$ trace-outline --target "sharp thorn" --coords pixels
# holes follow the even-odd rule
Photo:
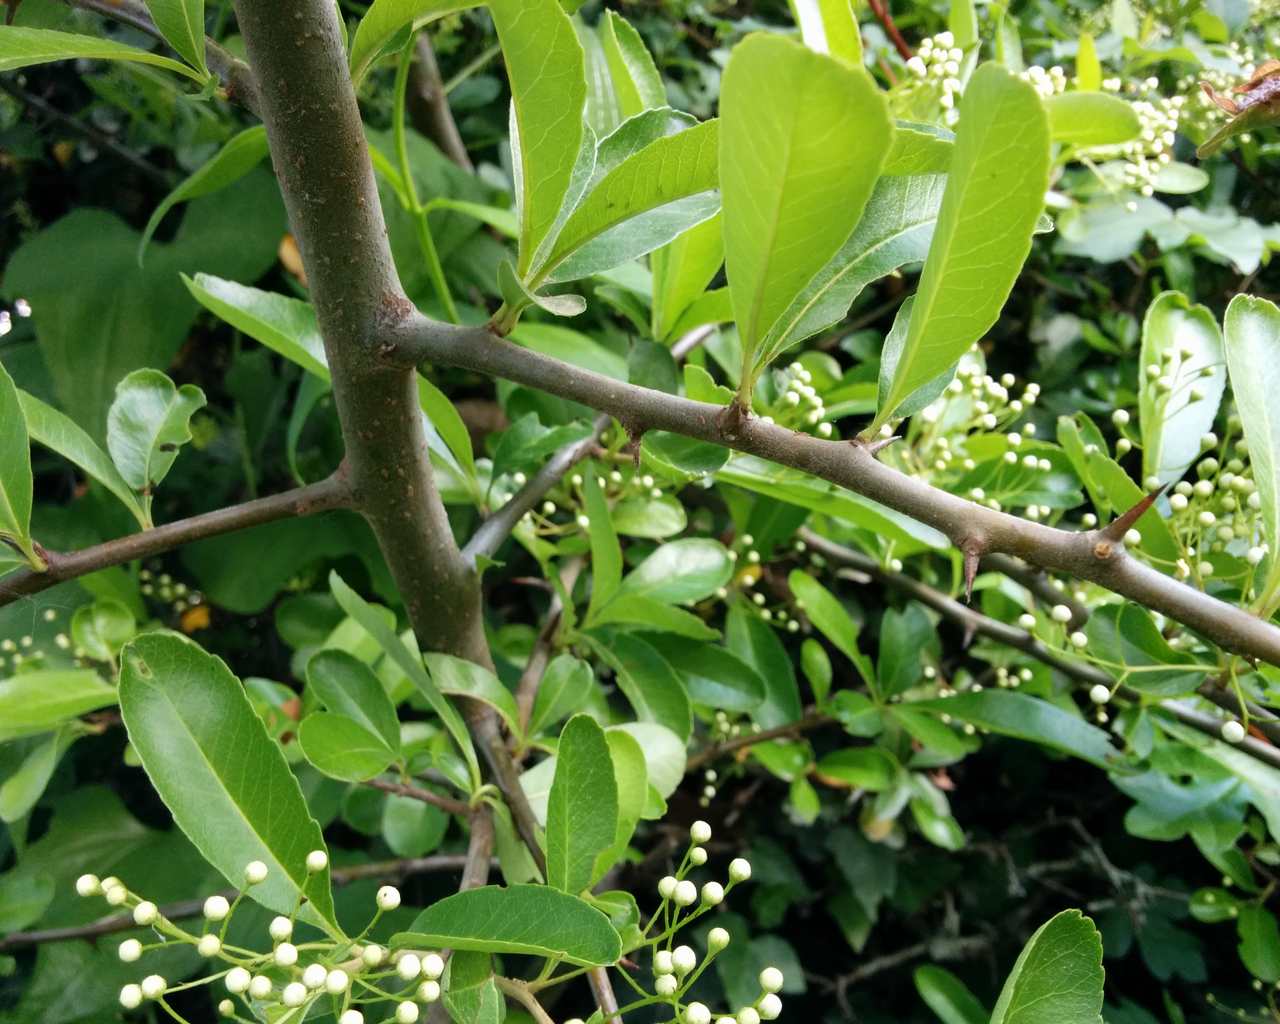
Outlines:
[[[972,597],[973,584],[977,574],[980,557],[979,550],[966,548],[964,552],[964,570],[966,603],[971,603]]]
[[[968,620],[965,625],[962,641],[962,649],[968,649],[972,642],[976,634],[976,623]]]
[[[1134,523],[1144,514],[1165,490],[1169,485],[1165,484],[1157,488],[1146,495],[1136,504],[1101,530],[1101,535],[1107,539],[1117,543],[1123,542],[1125,536]]]
[[[867,451],[874,457],[881,451],[896,441],[901,439],[900,435],[894,435],[887,438],[879,439],[863,444]]]

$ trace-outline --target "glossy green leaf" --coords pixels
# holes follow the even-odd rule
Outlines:
[[[450,817],[440,809],[420,799],[390,794],[384,803],[381,827],[381,833],[389,848],[399,857],[421,857],[438,848],[448,828]]]
[[[556,0],[490,0],[489,6],[502,47],[512,94],[511,138],[517,214],[520,227],[517,271],[522,278],[532,268],[538,249],[556,224],[584,138],[586,92],[583,51],[570,19]]]
[[[547,883],[565,892],[578,893],[589,887],[598,855],[615,843],[618,819],[619,795],[609,748],[604,732],[592,717],[576,714],[563,728],[557,750],[555,773],[549,796],[546,827]]]
[[[886,176],[943,174],[948,171],[953,156],[955,136],[953,132],[933,124],[899,120],[895,122],[892,144],[881,173]]]
[[[1076,63],[1077,88],[1083,91],[1096,91],[1102,88],[1102,71],[1093,34],[1081,31],[1078,41]]]
[[[101,679],[96,672],[86,669],[40,669],[16,674],[0,681],[0,742],[51,730],[66,721],[115,704],[117,700],[116,690]]]
[[[477,757],[466,726],[459,712],[441,692],[428,674],[419,656],[411,652],[391,628],[364,599],[347,585],[336,572],[330,572],[329,583],[334,597],[345,612],[376,640],[383,651],[413,683],[441,719],[466,761],[473,786],[478,787],[480,783],[480,772]]]
[[[899,770],[895,761],[887,752],[875,747],[855,747],[833,752],[823,757],[817,764],[815,769],[820,775],[835,779],[852,787],[878,792],[889,788],[894,782]]]
[[[505,997],[498,988],[495,980],[491,955],[486,952],[460,951],[449,958],[446,970],[443,1000],[452,1020],[464,1021],[468,1024],[503,1024],[507,1011]]]
[[[601,610],[594,620],[597,625],[627,623],[641,629],[669,633],[694,640],[717,640],[720,634],[710,627],[696,614],[648,597],[626,593],[616,596]]]
[[[196,70],[206,74],[205,47],[204,0],[145,0],[147,8],[165,41]]]
[[[77,737],[73,729],[63,728],[30,740],[28,752],[17,769],[0,783],[0,821],[10,824],[19,822],[28,815],[43,795],[62,755]]]
[[[396,751],[387,744],[383,738],[360,722],[343,714],[317,710],[304,718],[298,728],[298,741],[307,760],[325,775],[348,782],[363,782],[383,774],[396,758]]]
[[[18,391],[8,371],[0,364],[0,537],[12,542],[34,566],[43,567],[43,561],[33,548],[30,534],[30,521],[33,497],[33,480],[28,429]]]
[[[0,71],[10,71],[30,66],[57,61],[75,59],[98,59],[140,62],[160,67],[197,80],[204,78],[201,73],[175,60],[96,36],[84,35],[47,29],[10,26],[0,27]]]
[[[612,509],[612,520],[617,531],[626,536],[660,540],[682,532],[688,524],[688,518],[684,507],[678,499],[668,495],[659,498],[643,497],[629,498],[621,501]]]
[[[1077,91],[1050,96],[1043,103],[1048,116],[1050,132],[1053,141],[1081,147],[1118,145],[1137,137],[1141,127],[1134,106],[1119,97],[1099,92]]]
[[[618,593],[641,596],[668,603],[688,603],[705,599],[726,583],[732,574],[732,563],[724,546],[717,541],[704,538],[687,538],[663,544],[622,580]]]
[[[1261,507],[1262,530],[1272,552],[1264,594],[1273,595],[1280,580],[1280,495],[1277,482],[1280,478],[1280,413],[1276,406],[1276,397],[1280,392],[1280,310],[1272,301],[1238,294],[1230,303],[1224,321],[1225,348],[1233,395],[1241,418]]]
[[[622,554],[617,535],[612,522],[610,509],[601,490],[595,472],[590,469],[583,476],[584,508],[589,521],[588,531],[591,551],[592,587],[586,618],[588,622],[592,621],[598,612],[616,593],[621,582],[622,566]]]
[[[1077,910],[1065,910],[1038,929],[1027,943],[1006,982],[990,1019],[990,1024],[1063,1024],[1066,1020],[1076,1024],[1100,1024],[1103,995],[1102,939],[1094,923]]]
[[[889,397],[895,375],[910,332],[910,324],[915,304],[915,296],[909,296],[898,309],[893,324],[882,349],[877,393],[879,406],[883,406]],[[915,415],[940,397],[955,375],[959,361],[944,368],[936,377],[926,382],[902,400],[897,409],[897,415],[904,417]]]
[[[292,913],[301,895],[307,899],[300,916],[336,934],[341,934],[334,915],[328,870],[309,874],[305,862],[309,851],[324,848],[323,836],[280,749],[253,710],[239,682],[222,661],[177,634],[155,633],[137,637],[123,653],[119,688],[121,709],[131,742],[153,784],[178,825],[209,862],[233,885],[241,885],[245,865],[254,858],[268,864],[268,878],[252,890],[253,898],[276,913]]]
[[[514,885],[509,887],[487,886],[462,892],[436,902],[419,915],[409,930],[393,936],[394,947],[437,948],[553,957],[584,966],[613,964],[621,954],[621,941],[606,917],[579,898],[542,885]]]
[[[686,768],[686,744],[678,735],[660,724],[647,722],[635,722],[609,727],[606,731],[607,735],[617,732],[624,732],[638,743],[643,753],[648,781],[653,788],[664,799],[672,795],[682,782]]]
[[[744,354],[744,390],[779,349],[765,343],[773,325],[810,280],[837,253],[860,220],[888,148],[892,130],[883,98],[867,73],[777,35],[754,34],[734,48],[722,81],[720,165],[727,273]]]
[[[54,879],[47,875],[16,876],[8,874],[0,876],[0,935],[25,928],[40,918],[53,899],[55,890]]]
[[[506,315],[511,324],[515,324],[515,318],[522,310],[534,306],[557,317],[573,317],[585,312],[587,300],[582,296],[571,292],[551,295],[539,292],[524,283],[515,266],[509,259],[505,259],[499,264],[497,281],[499,292],[508,311]]]
[[[717,215],[689,229],[650,256],[650,265],[653,276],[653,337],[666,341],[673,340],[674,329],[681,316],[707,289],[723,262],[723,237],[721,217]]]
[[[719,122],[712,120],[657,139],[617,165],[592,186],[559,231],[549,255],[536,274],[535,283],[573,280],[610,268],[650,252],[718,212],[720,199],[716,196]]]
[[[821,642],[813,637],[806,637],[801,646],[801,667],[805,677],[809,683],[817,703],[821,704],[825,702],[830,692],[834,674],[830,658]]]
[[[394,706],[382,683],[367,664],[343,650],[328,649],[319,651],[308,660],[306,667],[307,683],[310,690],[330,711],[353,720],[374,736],[380,738],[384,746],[394,753],[400,749],[400,727]]]
[[[18,395],[31,439],[57,453],[79,467],[105,487],[121,501],[142,527],[147,525],[147,515],[134,493],[106,452],[77,424],[69,417],[24,391],[19,391]]]
[[[943,1024],[988,1024],[989,1014],[968,989],[954,974],[940,967],[929,965],[916,969],[913,976],[916,988],[923,1000]]]
[[[848,657],[868,685],[874,687],[876,680],[868,658],[858,648],[857,643],[860,629],[840,602],[824,585],[802,570],[796,569],[789,575],[789,583],[798,605],[816,628],[838,649]]]
[[[605,10],[598,27],[598,31],[614,93],[620,119],[625,120],[644,110],[666,106],[666,91],[660,75],[639,33],[622,16],[611,10]]]
[[[605,733],[612,766],[617,797],[617,825],[612,844],[597,856],[591,882],[596,883],[624,855],[639,821],[644,817],[650,789],[645,753],[638,740],[628,733],[615,729]]]
[[[854,67],[861,67],[863,63],[862,43],[853,0],[789,0],[793,15],[800,29],[802,40],[807,47],[817,53],[836,57]]]
[[[651,644],[628,632],[616,629],[595,629],[588,635],[597,656],[616,673],[616,681],[640,720],[662,725],[682,739],[687,739],[692,730],[692,713],[688,696],[680,679],[672,667]]]
[[[437,653],[426,653],[424,659],[433,681],[441,693],[454,696],[462,696],[485,703],[498,712],[513,735],[520,736],[519,715],[513,694],[490,670],[475,663],[449,655]]]
[[[1116,754],[1109,741],[1107,733],[1049,702],[1022,693],[985,690],[977,693],[965,693],[946,698],[911,703],[911,708],[939,714],[945,713],[960,721],[968,722],[992,732],[1042,744],[1102,767],[1107,767]]]
[[[180,447],[192,438],[190,423],[192,416],[207,404],[203,390],[189,383],[177,388],[167,375],[157,370],[141,369],[130,373],[117,386],[116,397],[109,410],[107,424],[107,447],[124,480],[142,499],[142,505],[149,515],[153,488],[163,481],[176,458]]]
[[[958,759],[975,750],[979,745],[979,740],[967,736],[936,718],[923,712],[917,711],[908,704],[897,704],[887,712],[911,737],[922,745],[949,759]]]
[[[766,686],[764,700],[752,713],[754,720],[764,728],[771,728],[799,720],[802,714],[802,706],[795,674],[790,657],[774,629],[742,602],[731,604],[726,620],[726,646],[755,670]]]
[[[877,667],[881,695],[890,697],[904,692],[921,681],[923,669],[922,656],[932,646],[936,646],[936,629],[920,604],[910,603],[901,612],[891,608],[886,610],[882,618],[879,636],[879,657]]]
[[[1149,613],[1139,605],[1128,602],[1103,606],[1092,611],[1086,627],[1090,651],[1117,680],[1143,693],[1157,697],[1174,697],[1192,694],[1216,670],[1213,665],[1200,663],[1190,654],[1172,649]]]
[[[742,712],[754,712],[765,699],[765,684],[755,668],[725,648],[710,643],[690,643],[687,639],[663,636],[649,638],[650,642],[681,677],[692,701],[711,708]]]
[[[353,83],[359,84],[377,59],[387,53],[401,30],[411,26],[419,27],[447,14],[479,6],[479,2],[467,2],[463,0],[374,0],[360,21],[351,41],[350,64]]]
[[[780,352],[840,321],[866,286],[907,264],[923,261],[928,254],[947,181],[943,174],[911,174],[881,177],[867,203],[866,209],[854,232],[831,260],[808,281],[769,331],[768,347]]]
[[[891,388],[867,433],[874,433],[909,395],[957,361],[995,322],[1025,260],[1043,205],[1049,170],[1049,134],[1046,114],[1033,86],[993,63],[977,69],[965,91],[953,157],[937,226],[917,292],[910,330]]]
[[[168,212],[180,203],[215,192],[244,176],[264,159],[269,149],[264,126],[256,125],[242,131],[227,141],[218,152],[167,195],[156,207],[143,232],[138,249],[138,258],[141,263],[150,240]],[[185,0],[172,0],[172,7],[185,6]],[[153,7],[158,0],[151,0]],[[203,45],[203,33],[199,38]]]
[[[1280,981],[1280,927],[1274,914],[1263,906],[1247,905],[1240,909],[1237,924],[1239,939],[1239,954],[1243,963],[1255,977],[1268,984]]]
[[[101,599],[77,608],[71,619],[71,640],[74,645],[85,650],[89,657],[98,661],[113,662],[122,648],[138,631],[132,611],[121,602],[111,599]]]
[[[590,695],[594,681],[594,675],[590,664],[563,652],[550,661],[543,673],[529,721],[528,733],[532,737],[583,707]]]

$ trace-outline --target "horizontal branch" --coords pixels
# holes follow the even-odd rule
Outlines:
[[[43,552],[49,567],[43,573],[24,568],[0,577],[0,607],[93,572],[160,554],[184,544],[288,518],[306,516],[348,506],[352,497],[344,471],[340,469],[328,478],[306,486],[169,523],[74,552]]]
[[[364,784],[370,787],[392,795],[397,795],[432,805],[449,814],[471,815],[471,807],[464,802],[441,796],[429,790],[381,779],[371,779]]]
[[[821,439],[748,417],[728,417],[725,407],[694,401],[619,381],[519,347],[484,328],[455,327],[414,314],[387,328],[385,350],[389,359],[411,363],[429,362],[462,368],[519,383],[609,413],[633,434],[656,428],[739,450],[811,474],[848,489],[941,531],[970,558],[995,552],[1013,555],[1041,568],[1092,581],[1198,631],[1227,650],[1280,665],[1280,628],[1166,575],[1130,556],[1123,545],[1100,530],[1074,531],[1054,528],[981,506],[879,463],[866,445]]]

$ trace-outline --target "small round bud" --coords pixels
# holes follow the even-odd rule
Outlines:
[[[1123,427],[1129,423],[1131,418],[1129,412],[1124,409],[1116,409],[1113,413],[1111,418],[1114,424],[1119,427]]]
[[[675,976],[670,974],[657,977],[654,984],[654,989],[656,994],[662,997],[669,997],[675,994],[678,987],[678,982]]]
[[[311,873],[318,873],[325,870],[328,865],[328,856],[326,851],[317,849],[308,853],[305,862],[307,871]]]
[[[1090,699],[1094,704],[1101,705],[1107,704],[1111,698],[1111,691],[1106,685],[1098,683],[1094,685],[1089,692]]]
[[[752,870],[750,862],[744,858],[736,858],[730,863],[728,871],[730,881],[734,883],[739,883],[750,879]]]
[[[361,955],[362,962],[368,967],[376,967],[381,964],[385,956],[385,950],[376,944],[371,944],[365,947]]]
[[[685,1019],[688,1024],[711,1024],[711,1014],[709,1009],[701,1002],[692,1002],[686,1007],[685,1014]]]
[[[752,1007],[745,1007],[740,1010],[737,1016],[737,1020],[738,1024],[760,1024],[760,1017],[757,1011]]]
[[[672,953],[667,950],[658,950],[654,956],[654,973],[659,976],[674,973],[674,966]]]
[[[219,1014],[224,1017],[231,1017],[235,1015],[235,1004],[229,999],[224,999],[219,1002],[218,1007]]]
[[[398,1004],[395,1011],[395,1019],[398,1024],[414,1024],[418,1019],[420,1011],[416,1003],[409,1001],[403,1001]]]
[[[1030,630],[1034,628],[1036,624],[1036,619],[1034,615],[1030,613],[1024,613],[1019,616],[1018,621],[1019,626],[1025,630]]]
[[[691,881],[687,879],[678,882],[672,896],[673,903],[681,907],[690,906],[698,900],[698,891],[696,885]]]
[[[403,980],[408,981],[416,979],[421,974],[421,962],[418,956],[412,953],[404,953],[396,963],[396,971]]]
[[[1122,437],[1117,441],[1115,450],[1118,455],[1122,456],[1128,454],[1132,449],[1132,442],[1127,438]]]
[[[1088,636],[1082,631],[1075,631],[1070,634],[1070,642],[1076,649],[1081,649],[1087,646],[1088,642]]]
[[[119,994],[119,1001],[122,1007],[130,1010],[138,1008],[141,1004],[143,1000],[143,994],[139,985],[135,984],[127,984],[121,990]]]
[[[317,963],[312,963],[305,968],[302,975],[302,983],[309,989],[318,989],[324,986],[327,976],[327,970],[324,965]]]
[[[771,993],[763,997],[758,1004],[758,1009],[759,1015],[762,1020],[775,1020],[781,1015],[782,1005],[780,998],[775,994]]]
[[[702,847],[693,847],[689,853],[689,860],[692,865],[697,866],[704,866],[708,858],[707,851]],[[714,789],[713,787],[708,787]]]
[[[259,884],[266,879],[268,873],[268,869],[264,862],[257,860],[248,863],[244,870],[244,877],[247,884],[251,886]]]
[[[1068,606],[1061,604],[1053,606],[1051,610],[1051,618],[1056,622],[1063,624],[1070,623],[1072,616],[1071,610]]]
[[[376,902],[379,909],[385,911],[389,911],[397,909],[400,905],[401,901],[401,896],[399,890],[393,886],[387,885],[382,887],[377,891],[376,898]]]
[[[142,901],[133,909],[133,918],[136,924],[144,927],[152,925],[159,917],[158,909],[155,903],[150,901]]]
[[[233,967],[225,977],[225,985],[228,991],[234,994],[241,994],[249,991],[252,982],[252,978],[249,971],[242,967]]]
[[[421,972],[423,977],[433,980],[440,978],[444,971],[445,965],[441,956],[437,953],[432,952],[423,957],[421,963]]]
[[[679,976],[684,976],[691,972],[697,965],[697,957],[692,948],[686,945],[680,945],[672,952],[672,960],[675,973]]]
[[[1239,721],[1231,720],[1224,723],[1221,728],[1221,737],[1226,743],[1237,744],[1242,742],[1246,735],[1244,727]]]
[[[333,969],[328,972],[325,978],[324,985],[327,992],[334,995],[338,995],[346,991],[350,985],[350,979],[346,971],[339,969]]]
[[[694,822],[690,829],[690,835],[693,842],[699,844],[704,844],[710,841],[712,834],[711,826],[705,821],[699,820]]]
[[[1250,566],[1256,566],[1262,562],[1265,557],[1265,550],[1259,546],[1255,546],[1248,549],[1246,556],[1246,560]]]
[[[438,1000],[441,994],[441,989],[438,981],[434,980],[425,980],[418,986],[417,995],[418,1000],[424,1003],[432,1003]]]
[[[283,967],[290,967],[296,965],[298,958],[298,952],[296,947],[288,941],[280,944],[275,948],[274,955],[274,960],[277,965]]]
[[[272,939],[277,942],[282,942],[288,940],[292,934],[293,928],[293,923],[289,918],[282,916],[276,916],[269,924],[269,933]]]
[[[359,1010],[353,1009],[348,1009],[342,1013],[339,1019],[339,1024],[365,1024],[363,1015]]]
[[[728,946],[730,942],[730,935],[728,931],[721,927],[715,927],[708,932],[707,939],[708,949],[713,952],[719,952]]]
[[[704,904],[710,906],[718,905],[723,902],[725,894],[723,887],[719,882],[711,881],[704,884],[701,891],[701,899]]]
[[[141,943],[136,939],[129,939],[122,942],[118,948],[118,957],[123,962],[130,963],[135,962],[141,957],[142,951]]]
[[[286,1007],[294,1008],[302,1005],[308,995],[307,990],[304,984],[297,982],[291,982],[285,986],[283,990],[281,1000]]]
[[[767,993],[775,993],[781,990],[784,982],[784,978],[782,973],[778,968],[770,966],[762,970],[759,976],[759,982],[763,991]]]
[[[82,897],[88,897],[100,894],[102,890],[101,882],[97,876],[92,874],[84,874],[79,877],[75,884],[77,893]]]
[[[669,899],[673,896],[679,881],[673,876],[665,876],[659,882],[657,888],[660,896],[664,899]]]
[[[249,995],[255,999],[262,1000],[266,999],[272,994],[273,988],[271,979],[264,975],[255,975],[252,979],[249,986]]]
[[[145,998],[154,1000],[160,998],[165,992],[167,987],[167,983],[163,977],[156,974],[145,977],[141,983],[141,988],[142,994]]]
[[[206,899],[203,906],[203,914],[206,919],[212,921],[220,921],[226,918],[230,910],[230,904],[222,895],[213,895]]]
[[[207,933],[200,938],[197,944],[197,951],[200,956],[207,958],[211,958],[216,956],[221,952],[222,944],[221,940],[217,934]]]

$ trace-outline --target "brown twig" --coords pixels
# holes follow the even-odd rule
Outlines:
[[[441,796],[431,791],[410,785],[379,779],[365,781],[365,785],[386,793],[402,796],[432,805],[450,814],[471,815],[471,807],[464,802]]]
[[[447,157],[464,170],[473,172],[474,168],[453,117],[432,44],[428,33],[424,31],[417,35],[415,43],[415,58],[410,78],[409,109],[414,126],[424,135],[432,140]]]
[[[902,58],[908,61],[913,55],[913,51],[896,25],[887,7],[886,0],[869,0],[869,4],[875,17],[879,20]]]

